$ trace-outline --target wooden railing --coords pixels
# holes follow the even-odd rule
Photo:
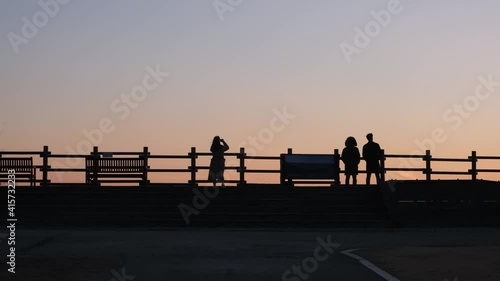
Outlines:
[[[0,157],[12,155],[19,157],[23,155],[30,156],[40,156],[42,164],[33,166],[41,172],[41,178],[38,178],[34,181],[40,186],[47,186],[68,183],[52,183],[49,179],[49,173],[54,172],[78,172],[85,173],[86,168],[54,168],[50,165],[51,159],[74,158],[80,158],[83,160],[89,157],[125,157],[136,156],[140,158],[144,158],[147,168],[145,174],[146,182],[150,173],[186,173],[190,175],[189,180],[185,183],[179,183],[195,186],[201,183],[206,183],[210,181],[197,178],[197,172],[201,170],[209,170],[209,166],[201,166],[197,164],[198,157],[210,157],[213,155],[208,152],[198,152],[195,147],[192,147],[190,152],[184,155],[152,155],[149,151],[148,147],[144,147],[142,152],[100,152],[96,146],[90,154],[85,155],[75,154],[54,154],[50,152],[48,146],[44,146],[43,151],[0,151]],[[500,168],[480,169],[476,168],[478,160],[500,160],[500,156],[478,156],[474,150],[468,158],[433,158],[429,149],[422,155],[386,154],[382,149],[381,166],[381,179],[385,180],[385,172],[403,171],[420,172],[424,174],[426,179],[430,181],[433,175],[455,175],[470,176],[470,180],[476,180],[479,173],[500,173]],[[279,165],[280,156],[251,156],[247,155],[244,148],[240,148],[239,152],[225,154],[226,158],[231,157],[236,157],[238,166],[226,166],[226,170],[235,171],[239,174],[238,179],[232,179],[225,182],[230,183],[235,183],[238,185],[243,186],[247,184],[246,175],[263,173],[268,174],[276,174],[279,180],[280,169],[250,169],[246,167],[247,161],[252,160],[276,161]],[[147,165],[149,159],[181,159],[190,160],[190,165],[185,168],[152,168]],[[470,168],[465,171],[440,171],[432,169],[432,162],[456,162],[469,163]],[[396,159],[399,158],[408,158],[421,159],[423,162],[423,167],[418,168],[412,167],[387,167],[386,163],[388,159]],[[335,149],[333,155],[338,159],[340,159],[339,149]],[[289,148],[286,153],[291,155],[293,150]],[[367,173],[363,169],[359,173]],[[340,173],[344,171],[339,167]]]

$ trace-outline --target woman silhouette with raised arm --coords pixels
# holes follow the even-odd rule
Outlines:
[[[360,162],[360,153],[358,148],[356,147],[357,145],[356,139],[351,136],[346,139],[345,143],[345,147],[342,152],[341,159],[345,166],[346,185],[349,185],[351,175],[353,179],[353,185],[357,184],[358,165]]]
[[[208,176],[208,180],[212,182],[215,187],[218,180],[221,182],[221,186],[224,186],[224,175],[225,163],[224,152],[230,149],[225,141],[218,136],[215,136],[212,143],[210,150],[212,154],[212,158],[210,163],[210,167]]]

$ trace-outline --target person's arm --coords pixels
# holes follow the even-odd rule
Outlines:
[[[229,150],[229,146],[228,145],[223,138],[222,140],[221,138],[222,145],[223,143],[224,151],[225,151]]]
[[[355,152],[356,150],[356,164],[359,164],[360,162],[360,158],[361,158],[360,154],[359,149],[356,148]]]

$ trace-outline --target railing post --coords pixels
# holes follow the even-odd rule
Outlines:
[[[286,184],[292,187],[293,187],[293,184],[292,179],[286,179]],[[293,151],[292,148],[288,148],[287,150],[287,154],[291,155],[292,153],[293,155]]]
[[[380,180],[381,182],[385,182],[385,172],[386,174],[385,167],[385,161],[386,159],[385,154],[385,150],[383,149],[381,149],[381,153],[380,166],[381,167],[380,172]]]
[[[280,185],[283,187],[288,184],[292,183],[291,182],[289,179],[288,183],[286,177],[285,179],[284,166],[284,160],[285,162],[284,156],[286,155],[282,154],[280,156]],[[288,147],[287,154],[292,154],[292,149]]]
[[[148,184],[149,184],[148,175],[148,171],[149,167],[148,162],[148,158],[149,154],[148,147],[143,147],[144,168],[143,173],[143,180],[142,185],[145,186]]]
[[[285,184],[284,169],[284,154],[280,154],[280,185],[282,188]]]
[[[426,167],[425,171],[426,175],[426,180],[429,181],[431,180],[431,175],[432,171],[431,166],[431,160],[432,156],[431,155],[430,150],[426,150],[425,160],[426,162]]]
[[[48,171],[49,167],[48,162],[48,158],[50,154],[49,149],[48,151],[48,146],[44,146],[43,149],[42,156],[43,160],[42,167],[42,186],[44,187],[48,187]]]
[[[476,151],[472,151],[471,160],[471,171],[470,171],[472,176],[472,180],[477,180],[477,155]]]
[[[246,155],[244,147],[241,147],[239,156],[238,156],[240,160],[239,174],[240,178],[239,181],[239,185],[242,187],[246,185],[245,176],[245,169],[246,171],[245,162],[245,157]]]
[[[340,185],[340,157],[341,157],[339,153],[339,149],[334,149],[334,163],[335,175],[334,182],[335,180],[335,185]]]
[[[191,164],[190,168],[191,172],[191,177],[190,182],[193,187],[195,187],[197,186],[196,179],[196,171],[197,173],[196,160],[197,156],[196,149],[195,147],[191,147],[191,151],[189,154],[189,155],[191,158]]]
[[[93,161],[93,175],[92,186],[97,186],[99,185],[98,176],[98,164],[99,156],[98,147],[96,146],[94,146],[93,151],[91,154]]]

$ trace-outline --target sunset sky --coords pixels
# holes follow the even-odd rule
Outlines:
[[[103,151],[140,151],[147,145],[153,154],[186,154],[192,146],[208,152],[213,135],[224,137],[235,153],[242,146],[256,151],[257,155],[278,155],[290,147],[297,153],[330,153],[336,148],[343,149],[346,137],[354,135],[360,148],[366,141],[365,135],[371,132],[387,153],[402,154],[422,153],[430,147],[434,156],[467,157],[473,149],[481,155],[500,155],[500,68],[500,1],[409,1],[256,0],[138,1],[80,1],[1,1],[0,6],[0,94],[0,150],[41,150],[45,144],[55,153],[90,152],[89,142]]]

